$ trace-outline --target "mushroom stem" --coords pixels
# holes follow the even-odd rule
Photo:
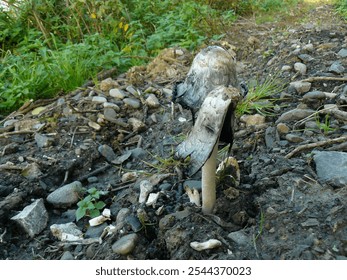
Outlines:
[[[211,214],[214,208],[216,199],[216,166],[218,147],[218,141],[217,141],[210,156],[205,163],[202,168],[202,210],[204,214]]]

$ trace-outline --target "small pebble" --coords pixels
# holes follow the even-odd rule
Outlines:
[[[305,64],[298,62],[294,64],[294,67],[295,71],[299,72],[301,75],[305,75],[307,71],[307,66]]]
[[[291,134],[287,134],[285,137],[287,141],[294,143],[299,143],[304,141],[305,139],[302,137],[298,135],[290,133]]]
[[[147,101],[145,101],[147,105],[151,108],[158,108],[160,105],[158,98],[153,94],[149,94],[149,95],[146,100]]]
[[[136,233],[132,233],[124,236],[117,241],[112,245],[112,248],[113,252],[122,255],[126,255],[132,252],[136,245],[136,243],[138,239],[138,237]]]
[[[305,93],[309,91],[311,87],[311,83],[307,82],[297,81],[296,82],[292,82],[288,85],[291,87],[295,89],[296,91],[297,92],[301,94],[301,93]]]
[[[92,102],[99,103],[103,103],[107,102],[107,99],[104,97],[99,96],[95,96],[92,98]]]
[[[118,100],[122,100],[127,96],[124,91],[118,88],[114,88],[110,90],[109,93],[110,96],[113,97]]]
[[[278,123],[276,129],[277,127],[277,130],[280,135],[287,134],[290,130],[290,129],[286,124],[282,123]]]
[[[341,74],[345,72],[345,67],[340,63],[342,62],[337,61],[335,62],[330,66],[329,71],[330,72],[334,73],[335,74]]]
[[[140,108],[141,104],[141,103],[138,99],[134,98],[124,98],[124,100],[123,100],[125,104],[129,107],[131,107],[135,109],[136,109]]]

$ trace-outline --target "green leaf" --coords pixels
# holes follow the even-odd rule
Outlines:
[[[76,211],[75,215],[76,217],[76,221],[78,221],[86,215],[86,209],[84,208],[78,208]]]
[[[100,211],[98,209],[94,209],[89,211],[89,216],[92,218],[96,217],[100,215]]]
[[[106,204],[102,201],[100,201],[94,204],[94,205],[96,209],[100,209],[100,210],[106,206]]]

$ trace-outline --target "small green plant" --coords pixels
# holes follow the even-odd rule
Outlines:
[[[88,195],[77,203],[78,208],[76,212],[76,221],[78,221],[82,218],[86,216],[93,218],[99,216],[100,214],[100,210],[104,208],[106,205],[104,202],[99,200],[101,195],[105,194],[105,192],[99,190],[94,187],[87,190]]]
[[[329,114],[326,114],[324,118],[324,122],[322,123],[321,123],[317,113],[316,119],[316,123],[318,128],[326,135],[330,132],[334,131],[335,129],[330,126],[330,118]]]
[[[262,115],[273,115],[273,110],[275,106],[273,102],[275,100],[274,95],[280,93],[284,88],[284,83],[280,81],[276,75],[270,76],[261,84],[255,83],[257,84],[251,87],[247,95],[237,106],[236,111],[237,116],[240,116],[244,114],[249,114],[254,112],[254,111]]]

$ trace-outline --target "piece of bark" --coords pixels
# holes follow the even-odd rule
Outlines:
[[[202,104],[198,114],[196,122],[186,140],[177,146],[177,157],[184,158],[190,156],[190,165],[188,171],[189,175],[195,174],[204,164],[210,156],[213,149],[220,137],[225,119],[228,112],[233,116],[233,109],[240,98],[240,93],[237,88],[220,86],[209,93]]]

